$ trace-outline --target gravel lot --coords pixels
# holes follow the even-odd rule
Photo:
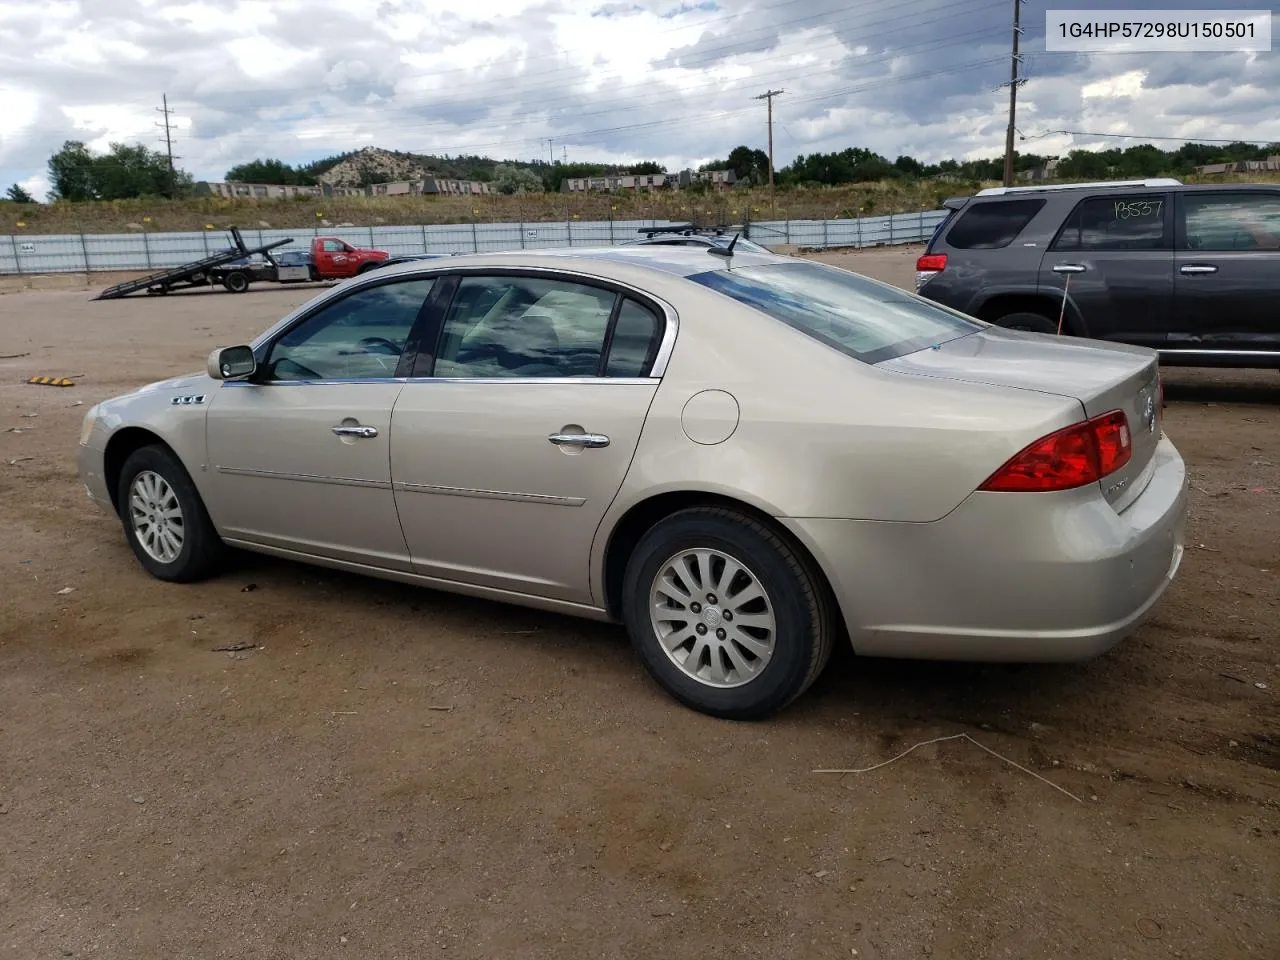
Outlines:
[[[0,354],[30,354],[0,361],[0,957],[469,958],[1069,958],[1275,958],[1280,927],[1280,374],[1168,371],[1167,430],[1188,461],[1194,484],[1187,560],[1152,622],[1109,655],[1083,666],[1018,668],[857,660],[842,650],[818,685],[777,720],[750,726],[717,721],[678,707],[645,678],[619,629],[251,557],[217,581],[180,588],[149,579],[130,555],[117,524],[86,501],[73,462],[80,417],[90,403],[145,382],[200,367],[209,348],[246,339],[316,291],[269,287],[237,297],[221,292],[91,303],[82,289],[0,295]],[[963,732],[1080,798],[1080,802],[961,739],[932,745],[866,775],[817,775],[813,768],[871,766],[922,740]],[[916,250],[823,256],[907,285]],[[76,376],[72,389],[22,384],[30,375]],[[211,650],[240,640],[258,645],[238,653]]]

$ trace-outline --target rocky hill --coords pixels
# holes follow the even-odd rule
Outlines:
[[[391,182],[418,179],[438,173],[429,158],[372,147],[368,147],[312,166],[308,171],[317,181],[332,186],[354,187],[383,182]]]

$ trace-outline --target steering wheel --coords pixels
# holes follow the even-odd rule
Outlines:
[[[401,347],[392,341],[386,338],[374,336],[370,336],[362,339],[358,342],[358,346],[365,348],[377,347],[384,348],[387,352],[398,356],[402,351]]]

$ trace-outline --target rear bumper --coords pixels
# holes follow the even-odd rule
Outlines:
[[[1104,653],[1139,627],[1175,576],[1182,558],[1187,494],[1186,467],[1169,439],[1160,439],[1148,486],[1119,514],[1102,497],[1096,486],[1053,494],[975,493],[947,517],[932,523],[894,523],[795,518],[781,521],[811,550],[829,578],[846,621],[853,646],[859,654],[911,658],[1019,662],[1079,661]]]

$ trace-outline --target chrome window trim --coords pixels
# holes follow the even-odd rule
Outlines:
[[[449,261],[429,266],[413,264],[411,269],[397,270],[389,275],[376,270],[341,282],[321,296],[302,305],[252,341],[250,345],[255,352],[292,326],[324,308],[340,295],[351,295],[366,287],[401,281],[435,278],[446,275],[492,275],[513,271],[518,274],[526,272],[582,280],[591,280],[608,285],[658,305],[665,321],[663,334],[647,379],[660,380],[665,373],[673,352],[679,329],[679,315],[672,305],[662,298],[632,283],[591,272],[556,266],[504,264],[500,263],[480,265],[459,266]],[[569,382],[570,378],[529,378],[544,381]],[[620,379],[603,377],[598,380]]]
[[[662,381],[657,377],[628,378],[614,377],[523,377],[517,378],[411,377],[407,378],[386,378],[272,381],[263,383],[256,383],[245,381],[223,381],[223,387],[254,388],[367,384],[411,384],[449,383],[522,385],[543,384],[584,384],[647,385],[656,386]]]

